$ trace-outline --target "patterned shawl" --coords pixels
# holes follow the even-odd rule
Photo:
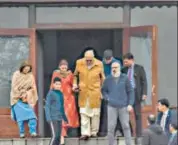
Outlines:
[[[21,96],[23,96],[25,92],[27,94],[27,98],[26,100],[29,105],[33,107],[34,107],[38,99],[38,97],[35,81],[32,73],[25,74],[21,73],[19,72],[21,71],[16,71],[13,75],[11,87],[11,105],[13,105],[17,103],[19,99],[18,97]]]

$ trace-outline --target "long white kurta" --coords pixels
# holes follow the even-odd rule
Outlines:
[[[96,136],[99,130],[100,116],[100,108],[93,108],[93,109],[89,107],[89,102],[87,99],[86,107],[84,108],[80,108],[81,122],[81,133],[84,137],[84,135],[91,136],[91,135]]]
[[[99,128],[100,116],[100,108],[90,108],[89,105],[90,101],[89,103],[89,99],[87,99],[86,106],[84,108],[80,108],[81,120],[81,134],[84,135],[90,136],[92,135],[96,136],[98,132]],[[89,70],[91,68],[90,66]]]
[[[84,114],[89,117],[92,117],[96,115],[100,115],[100,108],[90,108],[89,106],[89,102],[88,99],[85,107],[86,108],[80,108],[80,113],[83,114]]]

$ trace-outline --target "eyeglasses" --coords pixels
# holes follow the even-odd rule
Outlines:
[[[117,69],[119,67],[112,67],[112,69]]]
[[[92,60],[85,60],[88,62],[92,62]]]

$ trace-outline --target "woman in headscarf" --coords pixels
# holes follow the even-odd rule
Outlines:
[[[18,125],[21,139],[25,137],[24,121],[28,121],[29,131],[32,137],[36,137],[37,135],[36,129],[37,125],[37,118],[34,111],[34,106],[35,106],[38,99],[37,91],[34,77],[32,73],[32,67],[26,60],[15,73],[14,71],[14,73],[12,78],[11,91],[11,107],[12,119],[16,121]]]
[[[54,71],[52,77],[52,81],[50,82],[53,82],[53,79],[56,77],[60,78],[62,81],[62,87],[61,89],[64,96],[64,106],[66,115],[68,120],[68,124],[63,123],[62,127],[62,131],[61,144],[64,144],[64,136],[67,136],[67,129],[70,128],[78,128],[79,126],[79,120],[78,113],[77,111],[75,98],[72,90],[73,80],[73,75],[71,71],[69,70],[68,69],[68,64],[67,60],[63,59],[62,59],[59,64],[59,65],[58,69]],[[52,89],[52,83],[50,88]]]

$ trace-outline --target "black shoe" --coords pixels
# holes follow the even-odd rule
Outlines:
[[[89,138],[89,136],[82,136],[81,135],[80,140],[88,140]]]
[[[99,136],[95,135],[91,135],[92,138],[97,138]]]

